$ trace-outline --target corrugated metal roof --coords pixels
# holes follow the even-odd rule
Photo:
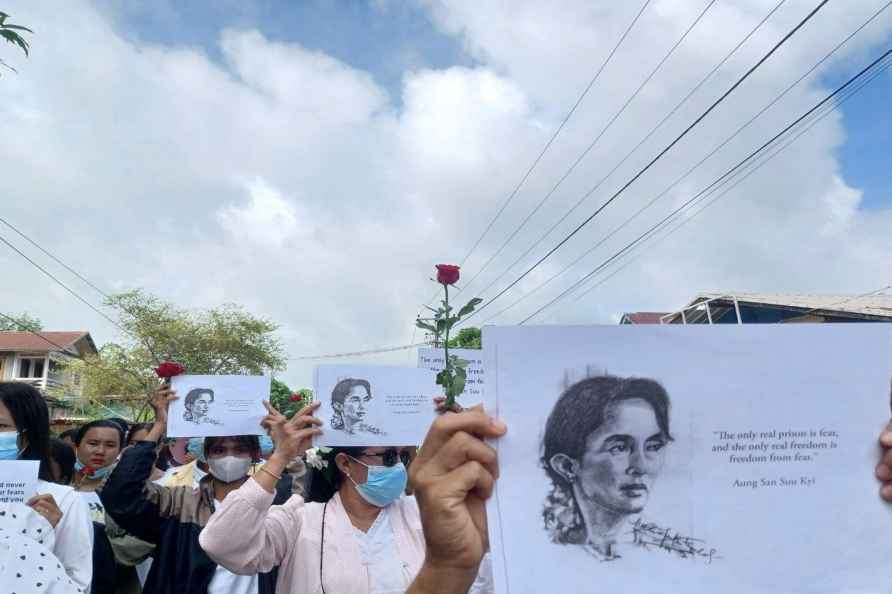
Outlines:
[[[0,351],[17,351],[40,352],[59,351],[58,347],[53,344],[58,345],[67,349],[72,348],[81,339],[86,338],[90,349],[95,352],[95,346],[88,333],[83,331],[67,332],[42,331],[38,333],[15,331],[0,331]]]
[[[664,312],[631,312],[624,314],[623,318],[631,324],[660,324],[663,316],[668,315]]]
[[[701,293],[689,305],[705,299],[731,299],[736,298],[738,302],[798,308],[807,310],[843,312],[857,314],[888,317],[892,318],[892,295],[873,295],[869,296],[847,295],[824,295],[802,294],[772,293]]]

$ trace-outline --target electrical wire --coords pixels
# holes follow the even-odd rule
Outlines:
[[[487,321],[494,318],[515,306],[543,288],[562,275],[624,228],[636,218],[676,187],[709,159],[722,149],[797,86],[886,10],[892,5],[892,1],[885,4],[838,44],[827,53],[795,81],[788,86],[778,95],[695,164],[666,188],[566,267],[495,315],[487,319]]]
[[[693,30],[701,21],[717,0],[710,0],[706,6],[684,32],[681,36],[652,70],[620,108],[608,121],[588,146],[575,160],[556,183],[514,230],[495,252],[490,257],[475,273],[473,277],[465,283],[465,287],[471,285],[503,251],[545,204],[605,135],[661,69]]]
[[[500,291],[497,295],[483,303],[474,313],[478,313],[496,301],[542,264],[611,204],[656,163],[671,150],[714,110],[791,38],[827,4],[830,0],[822,0],[804,18],[779,41],[755,64],[672,141],[653,158],[606,201],[564,238],[521,275]]]
[[[890,49],[798,118],[767,142],[753,152],[743,160],[726,172],[706,188],[692,198],[681,205],[666,217],[605,261],[556,297],[535,311],[519,324],[525,323],[545,310],[586,282],[598,272],[611,262],[638,244],[686,208],[705,193],[720,184],[763,151],[822,107],[887,58],[892,54],[892,49]]]
[[[787,0],[780,0],[750,32],[707,73],[675,107],[671,110],[605,175],[585,194],[528,248],[487,285],[479,292],[484,294],[488,291],[541,244],[547,237],[579,208],[592,193],[596,191],[621,167],[696,93],[770,18]]]

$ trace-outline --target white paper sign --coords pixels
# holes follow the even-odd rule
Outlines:
[[[168,437],[201,437],[247,435],[265,435],[260,423],[267,412],[261,401],[269,398],[271,380],[269,376],[238,376],[180,375],[172,378],[171,385],[179,397],[171,404],[168,418]]]
[[[30,499],[36,494],[39,468],[39,461],[25,460],[17,460],[13,461],[0,461],[0,504],[15,503],[24,503]]]
[[[467,361],[468,362],[466,382],[464,392],[458,397],[458,401],[463,407],[468,408],[484,401],[484,368],[483,361],[484,351],[477,349],[450,349],[449,353]],[[445,368],[444,349],[422,348],[418,350],[418,367],[439,372]]]
[[[326,365],[315,368],[314,398],[322,402],[316,414],[323,422],[323,434],[315,440],[316,445],[329,446],[413,446],[421,443],[435,417],[433,398],[440,392],[435,382],[435,374],[430,370],[401,367]]]
[[[892,537],[892,507],[880,500],[874,472],[880,453],[876,438],[889,420],[892,367],[892,332],[886,324],[726,325],[484,328],[489,378],[486,404],[508,423],[509,433],[497,442],[501,474],[487,511],[498,593],[593,592],[715,594],[888,593],[887,575]]]

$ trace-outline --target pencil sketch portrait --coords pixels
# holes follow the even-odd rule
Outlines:
[[[382,430],[367,423],[366,419],[373,405],[374,399],[370,383],[366,379],[347,378],[339,381],[332,390],[331,399],[332,416],[330,422],[331,428],[340,431],[353,435],[360,434],[387,435]]]
[[[716,551],[705,547],[702,542],[679,534],[642,518],[653,488],[663,466],[666,453],[673,441],[670,429],[670,398],[664,387],[653,379],[600,375],[573,383],[562,393],[548,417],[541,449],[541,463],[551,483],[551,490],[546,499],[543,512],[544,526],[555,544],[582,546],[597,559],[607,561],[618,559],[627,547],[664,551],[682,558],[704,558],[711,561],[717,557]]]
[[[207,388],[194,388],[188,392],[184,400],[184,410],[183,419],[188,422],[196,424],[211,424],[218,425],[222,423],[210,414],[211,405],[215,399],[214,390]]]

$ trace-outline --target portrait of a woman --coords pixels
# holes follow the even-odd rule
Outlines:
[[[670,430],[670,398],[663,386],[655,380],[643,378],[626,378],[604,375],[582,380],[568,387],[558,399],[547,420],[542,448],[542,465],[552,483],[552,488],[544,506],[543,517],[546,529],[554,543],[580,545],[598,559],[611,560],[621,557],[624,547],[662,549],[683,557],[714,555],[699,542],[642,520],[640,516],[648,503],[654,483],[662,468],[667,450],[673,440]]]

